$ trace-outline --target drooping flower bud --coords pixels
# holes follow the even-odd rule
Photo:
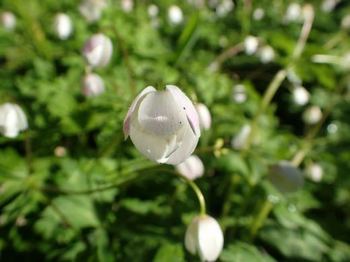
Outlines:
[[[211,126],[211,115],[209,110],[205,104],[199,103],[200,104],[196,104],[195,107],[197,111],[199,117],[199,121],[200,127],[201,128],[205,130],[208,130]]]
[[[62,146],[57,146],[54,150],[54,155],[57,157],[62,157],[66,156],[67,152],[66,148]]]
[[[345,16],[344,16],[341,21],[341,27],[342,29],[349,30],[350,28],[350,14],[349,14]]]
[[[259,43],[258,38],[254,36],[247,36],[244,41],[245,54],[246,53],[248,55],[253,55],[257,51]]]
[[[121,0],[121,7],[124,12],[129,13],[133,10],[134,3],[133,0]]]
[[[317,163],[313,163],[307,167],[306,172],[306,173],[311,180],[315,182],[320,182],[322,180],[323,174],[323,170],[321,166]]]
[[[292,165],[289,161],[282,160],[276,164],[270,166],[270,170],[269,175],[268,177],[270,181],[280,192],[285,193],[291,193],[296,191],[302,187],[304,183],[304,180],[302,172],[296,167]]]
[[[256,8],[253,13],[253,19],[257,21],[259,21],[263,19],[265,15],[265,13],[264,9],[260,8]]]
[[[150,86],[144,89],[135,99],[131,105],[127,114],[124,120],[124,134],[127,139],[128,135],[137,149],[148,158],[159,163],[164,163],[176,165],[182,162],[191,155],[197,145],[200,134],[199,122],[198,115],[194,106],[190,100],[177,86],[171,85],[166,85],[165,91],[157,91],[154,87]]]
[[[292,93],[294,102],[298,105],[302,106],[308,103],[310,95],[308,91],[302,86],[295,86],[293,89]]]
[[[289,23],[290,22],[297,22],[302,20],[302,9],[299,3],[294,2],[294,3],[289,4],[287,8],[286,13],[284,18],[285,22]]]
[[[317,106],[310,106],[304,111],[303,115],[303,119],[306,124],[313,125],[317,123],[321,120],[322,117],[322,113],[321,109]]]
[[[261,62],[265,64],[269,63],[274,60],[275,56],[275,52],[273,48],[272,47],[267,45],[268,46],[263,46],[259,51],[259,55]]]
[[[87,97],[94,97],[99,95],[105,91],[105,87],[103,79],[98,75],[94,73],[89,73],[83,78],[82,87],[82,93]]]
[[[70,18],[67,14],[61,13],[60,13],[56,15],[54,21],[54,30],[56,34],[59,39],[64,40],[68,39],[71,34],[73,30],[72,22]]]
[[[234,2],[231,0],[222,0],[217,6],[216,8],[216,12],[217,16],[222,17],[226,16],[226,15],[234,9]]]
[[[183,20],[183,13],[180,7],[175,5],[173,5],[169,7],[168,12],[168,18],[170,23],[174,25],[180,24]]]
[[[93,67],[101,67],[105,66],[109,63],[112,56],[113,51],[113,47],[112,42],[109,37],[101,33],[97,33],[99,34],[95,34],[87,40],[84,46],[83,50],[83,54],[87,62]]]
[[[198,156],[194,155],[191,155],[183,162],[175,166],[178,173],[190,180],[193,180],[202,176],[203,176],[204,172],[204,166],[201,160]]]
[[[154,4],[152,4],[148,6],[147,11],[150,18],[154,18],[158,16],[159,10],[158,6]]]
[[[223,248],[224,240],[223,233],[220,226],[216,220],[212,217],[207,215],[202,215],[194,218],[191,223],[188,227],[186,231],[185,238],[185,247],[191,254],[195,255],[199,255],[202,261],[215,261],[219,256]]]
[[[323,0],[321,7],[322,11],[326,12],[327,13],[332,12],[336,6],[340,1],[341,0]]]
[[[247,142],[248,137],[249,138],[251,131],[251,126],[247,124],[243,126],[235,137],[234,136],[231,142],[231,145],[233,149],[239,150],[243,149],[243,148]]]
[[[0,133],[1,133],[6,137],[13,138],[17,136],[19,132],[24,130],[28,128],[28,125],[26,116],[22,109],[16,104],[10,103],[6,103],[0,106]]]
[[[79,6],[79,10],[82,16],[89,22],[95,22],[99,20],[102,14],[102,12],[107,6],[107,1],[105,0],[83,0]]]
[[[1,13],[1,23],[2,25],[5,29],[10,31],[14,29],[16,25],[16,19],[15,15],[11,12],[7,11],[5,11]]]

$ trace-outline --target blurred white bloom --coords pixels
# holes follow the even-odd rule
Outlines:
[[[308,103],[310,95],[308,91],[302,86],[295,86],[292,93],[294,102],[298,105],[300,105],[302,106]]]
[[[169,7],[168,12],[168,18],[171,24],[175,24],[173,25],[180,24],[183,20],[183,13],[180,7],[176,6],[177,5],[173,5]]]
[[[175,166],[178,173],[190,180],[193,180],[202,176],[203,176],[204,172],[204,166],[201,160],[198,156],[194,155],[191,155],[183,162]]]
[[[340,1],[341,0],[323,0],[321,7],[322,11],[329,13],[329,12],[333,11],[336,6]]]
[[[194,255],[198,254],[202,261],[215,261],[219,256],[223,248],[224,240],[223,233],[220,226],[216,220],[212,217],[207,215],[202,215],[194,218],[191,223],[188,227],[186,231],[185,238],[185,247],[190,253]]]
[[[187,2],[191,5],[192,5],[197,8],[203,8],[205,4],[205,0],[187,0]]]
[[[154,18],[158,16],[159,10],[158,6],[154,4],[150,4],[152,5],[149,5],[147,11],[148,11],[148,15],[152,18]]]
[[[302,17],[302,9],[299,3],[295,3],[295,2],[288,5],[286,13],[284,18],[285,22],[292,22],[301,21]]]
[[[244,85],[240,84],[238,84],[233,86],[232,95],[233,100],[237,103],[239,104],[245,102],[247,98],[246,90]]]
[[[0,133],[4,135],[6,137],[12,138],[16,137],[19,133],[19,132],[24,130],[28,128],[28,125],[26,116],[22,109],[16,104],[10,103],[5,103],[0,106]]]
[[[268,63],[269,63],[274,60],[275,56],[275,52],[273,48],[272,47],[267,45],[268,46],[263,46],[259,51],[259,55],[261,62],[265,64]]]
[[[332,123],[328,125],[327,128],[327,132],[330,134],[335,134],[338,130],[338,126],[334,123]]]
[[[61,13],[60,13],[56,15],[54,21],[54,30],[59,39],[64,40],[68,39],[68,38],[71,34],[73,30],[73,27],[72,22],[70,18],[67,14]]]
[[[308,166],[306,172],[308,176],[312,181],[316,182],[320,182],[322,180],[323,174],[323,170],[321,166],[317,163],[312,163],[312,164]]]
[[[105,66],[109,63],[112,56],[113,48],[112,41],[105,35],[101,33],[97,33],[99,34],[95,34],[87,40],[84,46],[83,50],[83,54],[88,63],[93,67],[101,67]]]
[[[216,9],[216,13],[219,17],[223,17],[225,16],[234,9],[234,2],[231,0],[223,0],[217,5]]]
[[[94,97],[99,95],[105,91],[105,88],[103,79],[98,75],[94,73],[90,73],[86,75],[85,75],[83,79],[82,86],[82,92],[84,96],[89,97]]]
[[[107,1],[105,0],[83,0],[79,6],[79,10],[82,16],[89,22],[94,22],[99,20],[101,16],[103,11],[107,6]]]
[[[265,15],[265,13],[264,9],[260,8],[256,8],[253,13],[253,19],[257,21],[259,21],[263,19]]]
[[[248,138],[249,138],[251,131],[251,126],[247,124],[243,126],[235,137],[232,139],[231,144],[232,148],[236,149],[237,150],[242,150],[246,143]]]
[[[126,138],[130,135],[132,142],[139,151],[148,158],[159,163],[164,163],[176,165],[182,162],[192,154],[198,142],[200,135],[200,131],[198,115],[194,106],[190,100],[177,86],[171,85],[166,85],[165,91],[157,91],[154,87],[150,86],[144,89],[135,99],[131,105],[124,120],[123,132]]]
[[[259,42],[257,37],[253,36],[247,36],[244,41],[244,45],[245,51],[247,55],[251,55],[255,53],[257,53],[256,52],[258,48]]]
[[[317,123],[321,120],[322,116],[322,112],[320,108],[321,107],[315,106],[310,106],[305,110],[303,114],[303,118],[304,122],[310,125],[316,124]]]
[[[199,121],[200,127],[201,128],[205,130],[208,130],[211,126],[211,115],[209,110],[207,106],[201,103],[197,104],[196,103],[195,107],[199,117]]]
[[[5,11],[1,13],[1,23],[2,25],[5,29],[10,31],[14,29],[16,25],[16,19],[15,15],[11,12],[7,11]]]
[[[133,9],[134,4],[133,0],[121,0],[121,7],[124,12],[128,13],[132,11]]]
[[[304,184],[304,180],[302,172],[296,167],[292,165],[289,161],[282,160],[276,164],[270,166],[268,179],[280,192],[285,193],[289,193],[294,192],[301,188]]]
[[[341,21],[341,27],[346,30],[350,29],[350,14],[349,14],[345,16],[344,16]]]
[[[57,157],[63,157],[65,156],[67,152],[66,153],[66,148],[62,146],[57,146],[54,150],[54,155]]]
[[[16,226],[18,227],[22,227],[26,225],[27,225],[28,221],[27,220],[24,216],[18,216],[15,222]]]

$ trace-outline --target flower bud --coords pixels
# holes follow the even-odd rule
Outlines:
[[[270,46],[263,46],[259,51],[259,56],[262,63],[265,63],[263,64],[269,63],[274,60],[275,56],[275,54],[274,49]]]
[[[200,127],[201,129],[208,130],[211,126],[211,115],[209,110],[205,104],[199,103],[200,104],[196,104],[195,107],[197,111],[199,117],[199,121]]]
[[[294,102],[298,105],[302,106],[308,103],[310,95],[308,91],[302,86],[295,86],[292,93]]]
[[[243,148],[247,142],[248,137],[249,138],[251,131],[251,126],[247,124],[242,127],[237,135],[232,139],[231,144],[232,148],[239,150],[243,149]]]
[[[302,9],[299,3],[294,3],[296,2],[289,4],[286,11],[285,18],[284,17],[285,22],[289,23],[290,22],[294,22],[301,21],[302,17]]]
[[[139,151],[148,158],[159,163],[164,163],[176,165],[182,162],[191,155],[197,145],[200,134],[199,122],[198,115],[194,106],[188,97],[177,87],[173,85],[166,85],[165,91],[157,91],[154,87],[150,86],[144,89],[134,100],[124,120],[123,130],[126,138],[130,135],[132,142]]]
[[[124,12],[128,13],[132,11],[133,9],[134,4],[133,0],[121,0],[121,7]]]
[[[316,163],[312,163],[312,164],[308,166],[306,172],[308,176],[312,181],[316,182],[320,182],[322,179],[323,175],[323,171],[322,167],[318,164]]]
[[[263,19],[265,15],[265,13],[264,9],[260,8],[256,8],[253,13],[253,19],[257,21],[259,21]]]
[[[291,164],[290,162],[283,160],[278,163],[271,166],[270,167],[269,177],[268,177],[270,181],[280,192],[285,193],[291,193],[296,191],[302,187],[304,183],[304,180],[302,172],[296,167]]]
[[[234,2],[231,0],[222,0],[217,6],[216,8],[216,12],[217,16],[222,17],[226,16],[226,15],[234,9]]]
[[[245,102],[247,98],[246,90],[244,85],[240,84],[238,84],[234,86],[232,92],[232,97],[235,102],[239,104]]]
[[[336,6],[340,1],[341,0],[323,0],[321,7],[322,11],[323,11],[327,13],[329,13],[333,11]]]
[[[194,218],[191,223],[188,227],[186,231],[185,238],[185,247],[190,253],[194,255],[198,254],[202,261],[215,261],[219,256],[223,248],[224,240],[223,233],[217,221],[213,217],[206,215],[202,215]]]
[[[72,22],[69,16],[63,13],[60,13],[55,16],[54,25],[54,30],[59,39],[64,40],[68,39],[68,38],[71,34],[73,30]]]
[[[203,176],[204,172],[204,166],[201,160],[198,156],[194,155],[192,155],[189,157],[183,162],[175,166],[178,173],[190,180],[193,180],[202,176]]]
[[[28,128],[27,118],[26,117],[23,111],[18,105],[10,103],[6,103],[0,106],[0,133],[1,133],[6,137],[13,138],[17,136],[19,132],[24,130]]]
[[[83,0],[79,6],[79,10],[82,16],[89,22],[95,22],[99,20],[101,16],[102,12],[107,6],[107,1],[105,0]]]
[[[109,63],[112,56],[113,48],[112,41],[108,37],[101,33],[97,34],[95,34],[87,40],[84,46],[83,50],[83,54],[88,63],[93,67],[101,67],[105,66]]]
[[[158,16],[159,10],[158,6],[154,4],[150,4],[152,5],[149,5],[147,10],[148,12],[148,14],[150,18],[154,18]]]
[[[349,14],[345,16],[344,16],[341,21],[341,28],[345,30],[349,30],[350,28],[350,14]]]
[[[87,97],[94,97],[99,95],[105,91],[105,88],[103,79],[98,75],[94,73],[89,73],[84,77],[82,85],[82,93]]]
[[[66,156],[67,152],[66,148],[62,146],[57,146],[54,150],[54,155],[57,157],[62,157]]]
[[[317,106],[310,106],[304,111],[303,115],[303,119],[306,124],[314,125],[320,121],[322,117],[322,113],[321,109]]]
[[[183,20],[183,13],[180,7],[176,6],[177,5],[173,5],[169,7],[168,12],[168,18],[171,24],[175,25],[180,24]]]
[[[1,23],[2,25],[5,29],[10,31],[14,29],[16,25],[16,19],[15,15],[11,12],[7,11],[1,13]]]
[[[253,55],[257,51],[259,43],[258,38],[254,36],[247,36],[244,41],[244,45],[245,51],[247,55]]]

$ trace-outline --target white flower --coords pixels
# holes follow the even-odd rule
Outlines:
[[[341,21],[341,27],[346,30],[350,29],[350,14],[349,14],[345,16],[344,16]]]
[[[87,40],[84,46],[83,50],[83,54],[88,63],[93,67],[101,67],[105,66],[109,63],[112,56],[113,48],[112,41],[105,35],[101,33],[97,33],[99,34],[95,34]]]
[[[247,124],[242,127],[237,135],[232,139],[231,144],[232,148],[236,149],[237,150],[243,149],[243,148],[247,142],[248,137],[249,138],[251,131],[251,126]]]
[[[312,164],[308,166],[306,172],[308,176],[312,181],[316,182],[320,182],[322,179],[323,175],[323,171],[322,167],[318,164],[316,163],[312,163]]]
[[[134,100],[124,120],[124,125],[123,129],[126,138],[130,135],[131,140],[139,151],[148,158],[159,163],[164,163],[176,165],[182,162],[191,155],[197,145],[200,134],[199,122],[198,115],[195,108],[189,98],[177,87],[173,85],[166,85],[165,91],[157,91],[154,87],[150,86],[144,89]]]
[[[1,23],[2,25],[5,29],[10,31],[14,29],[16,25],[16,19],[15,15],[11,12],[7,11],[1,13]]]
[[[223,233],[218,222],[214,218],[207,215],[202,215],[194,218],[191,223],[188,227],[186,231],[185,238],[185,247],[190,253],[194,255],[198,254],[202,261],[215,261],[219,256],[223,248],[224,240]]]
[[[13,138],[17,136],[19,132],[24,130],[28,128],[27,118],[26,118],[25,114],[21,108],[16,104],[10,103],[6,103],[0,106],[0,133],[1,133],[6,137]]]
[[[202,176],[203,176],[204,172],[204,166],[201,160],[198,156],[194,155],[191,155],[183,162],[175,166],[178,173],[190,180],[193,180]]]
[[[148,15],[152,18],[154,18],[158,16],[159,10],[158,6],[154,4],[150,4],[152,5],[149,5],[147,9]]]
[[[310,106],[304,111],[303,115],[303,119],[305,123],[312,125],[317,123],[321,120],[322,116],[322,112],[320,108],[317,106]]]
[[[302,17],[302,9],[299,3],[295,3],[295,2],[288,5],[287,9],[284,20],[288,23],[288,22],[292,22],[301,21]]]
[[[107,6],[107,1],[105,0],[83,0],[79,6],[79,10],[82,16],[89,22],[94,22],[99,20],[102,14],[102,12]]]
[[[82,85],[82,93],[87,97],[94,97],[99,95],[105,91],[105,88],[103,79],[98,75],[94,73],[89,73],[84,77]]]
[[[245,51],[247,55],[251,55],[255,53],[257,51],[259,43],[258,38],[254,36],[247,36],[244,41],[244,45]]]
[[[209,110],[205,104],[199,103],[200,104],[196,104],[195,107],[197,111],[199,118],[199,123],[201,128],[205,130],[208,130],[211,126],[211,115]]]
[[[294,102],[298,105],[300,105],[302,106],[308,103],[310,95],[308,91],[302,86],[297,86],[293,88],[293,92],[292,93]]]
[[[134,4],[133,0],[121,0],[121,7],[124,12],[128,13],[132,11],[133,9]]]
[[[336,6],[340,1],[341,0],[323,0],[321,7],[322,11],[329,13],[329,12],[333,11]]]
[[[269,179],[272,184],[280,191],[283,193],[291,193],[296,191],[302,187],[304,183],[304,180],[302,172],[296,167],[292,165],[289,161],[282,160],[276,164],[270,166]]]
[[[246,90],[244,85],[240,84],[236,84],[238,85],[233,86],[232,95],[233,100],[237,103],[239,104],[245,102],[247,98]]]
[[[62,146],[57,146],[54,150],[54,155],[57,157],[62,157],[66,156],[67,152],[66,148]]]
[[[270,62],[274,60],[275,56],[275,52],[273,48],[270,46],[263,46],[259,51],[259,55],[261,62],[265,64]]]
[[[216,6],[216,13],[219,17],[223,17],[225,16],[234,9],[234,2],[231,0],[222,0],[220,4]]]
[[[180,24],[183,20],[183,13],[180,7],[176,6],[177,5],[173,5],[169,7],[168,12],[168,18],[170,22],[170,23],[175,25]]]
[[[73,30],[72,22],[70,18],[67,14],[61,13],[60,13],[56,15],[54,21],[54,30],[57,35],[59,39],[64,40],[68,39],[68,38],[71,34]]]
[[[265,13],[264,9],[260,8],[256,8],[253,13],[253,19],[257,21],[259,21],[263,19],[265,15]]]

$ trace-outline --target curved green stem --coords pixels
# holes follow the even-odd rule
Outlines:
[[[200,206],[200,215],[205,215],[206,213],[206,205],[204,197],[201,191],[197,185],[191,180],[187,179],[184,179],[188,184],[192,188],[196,195]]]

